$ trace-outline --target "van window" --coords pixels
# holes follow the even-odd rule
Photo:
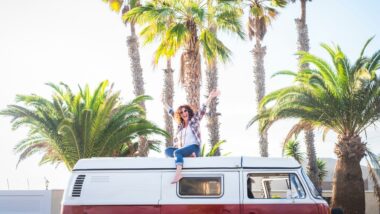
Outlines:
[[[217,176],[219,177],[185,177],[180,180],[179,185],[179,193],[178,191],[179,196],[190,197],[220,197],[222,194],[222,176]]]
[[[311,193],[315,198],[317,198],[321,199],[322,197],[320,193],[314,185],[313,183],[307,175],[305,171],[302,169],[301,168],[302,174],[304,177]]]
[[[248,174],[247,179],[247,198],[258,199],[275,199],[298,198],[305,198],[306,194],[304,189],[299,179],[296,174],[292,173],[254,173],[252,174]]]

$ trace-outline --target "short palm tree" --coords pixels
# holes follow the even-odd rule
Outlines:
[[[285,156],[289,157],[293,157],[297,162],[301,164],[304,162],[305,158],[305,153],[300,150],[300,145],[298,140],[297,139],[294,139],[290,140],[285,143],[283,152]],[[316,185],[321,193],[322,189],[322,183],[328,172],[326,168],[326,162],[318,158],[316,160],[319,174],[318,175],[319,180],[318,178],[319,183],[316,184]],[[309,162],[310,161],[307,156],[307,162]],[[310,178],[310,174],[308,171],[309,176]]]
[[[319,174],[318,175],[320,184],[318,185],[321,187],[322,187],[322,183],[327,175],[328,172],[326,164],[326,161],[325,161],[321,159],[317,158],[317,166],[319,170]]]
[[[300,150],[300,146],[299,141],[295,140],[297,139],[291,139],[293,140],[289,140],[285,145],[284,150],[284,155],[288,157],[293,157],[297,162],[301,164],[304,160],[304,153]]]
[[[53,84],[48,84],[54,91],[51,100],[42,97],[37,95],[18,95],[16,101],[22,105],[10,105],[4,110],[0,112],[3,115],[12,117],[13,128],[16,129],[22,126],[29,128],[29,135],[15,147],[16,152],[20,153],[20,161],[37,152],[43,152],[44,154],[40,163],[59,163],[63,162],[70,171],[79,159],[92,157],[115,156],[130,154],[134,149],[136,139],[140,136],[147,136],[153,134],[165,135],[167,134],[152,123],[145,119],[145,112],[139,103],[150,98],[146,96],[140,96],[126,104],[121,103],[120,99],[119,92],[114,92],[108,88],[108,81],[103,81],[92,94],[88,86],[76,94],[73,94],[70,88],[64,84],[59,85]]]
[[[265,96],[260,104],[260,113],[251,120],[249,125],[256,121],[260,120],[260,131],[266,130],[277,120],[289,118],[299,118],[299,124],[323,128],[325,132],[332,129],[338,136],[338,141],[334,150],[338,158],[335,170],[333,185],[332,207],[342,207],[345,213],[365,213],[364,186],[360,163],[366,152],[366,146],[359,135],[369,126],[375,123],[380,117],[380,80],[379,76],[380,64],[380,51],[375,52],[371,57],[364,56],[364,52],[370,40],[368,40],[358,58],[352,65],[347,57],[338,46],[334,48],[324,44],[321,46],[331,55],[333,66],[317,56],[304,52],[300,52],[301,62],[308,63],[315,68],[305,69],[299,72],[284,71],[279,73],[294,75],[296,83],[292,86],[275,91]]]
[[[286,0],[246,0],[249,7],[249,11],[248,16],[249,16],[248,25],[248,34],[250,39],[255,38],[255,45],[252,51],[254,63],[254,68],[253,68],[256,97],[257,107],[265,94],[265,76],[264,61],[264,57],[266,53],[266,47],[261,45],[267,31],[267,28],[276,17],[277,17],[278,13],[277,8],[285,7],[286,3]],[[260,133],[259,145],[260,147],[260,155],[263,157],[268,157],[268,143],[267,134],[265,131]]]
[[[217,142],[213,147],[212,146],[208,152],[206,151],[206,147],[205,143],[202,147],[200,154],[201,157],[205,157],[220,156],[221,154],[217,154],[217,151],[221,152],[219,151],[221,150],[220,148],[222,144],[226,143],[226,141],[224,140]],[[231,154],[230,152],[226,153],[221,155],[223,156],[227,156]]]
[[[207,26],[208,19],[211,18],[215,20],[217,30],[222,30],[237,33],[240,37],[244,37],[239,20],[241,13],[226,6],[232,5],[230,0],[222,0],[218,1],[218,7],[212,8],[217,12],[213,13],[208,12],[207,2],[200,0],[159,0],[151,1],[144,5],[130,10],[124,17],[127,21],[135,22],[145,26],[141,31],[141,35],[146,39],[145,42],[149,42],[159,38],[159,45],[155,53],[154,61],[157,63],[161,57],[171,58],[180,50],[182,50],[181,58],[180,83],[185,87],[187,102],[196,109],[199,107],[200,96],[201,66],[201,47],[204,55],[207,59],[213,59],[217,57],[225,62],[230,56],[230,51]]]

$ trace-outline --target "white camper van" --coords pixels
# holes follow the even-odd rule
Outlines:
[[[186,158],[183,171],[184,176],[177,184],[171,184],[175,171],[174,161],[170,158],[95,158],[79,160],[74,169],[63,199],[63,214],[102,214],[106,213],[119,214],[148,214],[220,214],[224,213],[241,214],[329,214],[328,205],[319,194],[299,164],[292,159],[282,158],[225,157],[207,157],[205,158]]]

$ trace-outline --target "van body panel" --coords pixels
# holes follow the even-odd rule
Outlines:
[[[291,214],[328,214],[329,210],[326,202],[318,197],[311,194],[311,188],[302,173],[300,165],[292,159],[284,158],[223,157],[202,157],[198,158],[186,158],[182,173],[184,178],[175,184],[170,184],[175,174],[175,165],[173,159],[169,158],[95,158],[80,160],[75,166],[63,199],[63,214],[88,214],[113,213],[117,214],[132,213],[143,214],[147,213],[160,214],[201,214],[205,213],[218,214],[230,213],[235,214]]]
[[[327,204],[328,203],[318,203],[317,205],[319,212],[319,214],[330,214],[330,210]]]
[[[318,209],[316,205],[314,204],[288,204],[283,203],[283,204],[243,204],[244,210],[243,214],[318,214]]]
[[[85,174],[86,175],[81,191],[80,197],[74,197],[69,193],[73,191],[73,188],[70,188],[68,193],[66,196],[65,204],[70,205],[138,205],[149,204],[158,205],[161,195],[161,177],[160,173],[154,172],[147,172],[141,173],[141,171],[130,171],[127,173],[120,171],[109,171],[105,172],[99,171],[87,171],[86,173],[76,172],[73,176]],[[70,182],[74,183],[75,179]],[[74,184],[70,185],[74,187]]]

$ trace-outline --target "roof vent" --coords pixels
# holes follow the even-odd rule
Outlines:
[[[80,197],[83,184],[85,179],[85,175],[78,175],[75,181],[75,182],[72,193],[72,197]]]

